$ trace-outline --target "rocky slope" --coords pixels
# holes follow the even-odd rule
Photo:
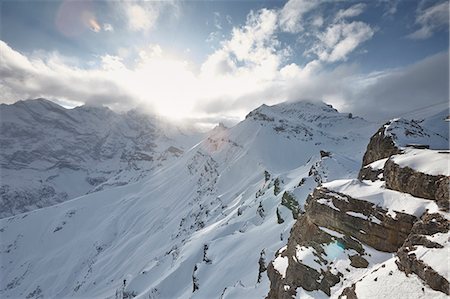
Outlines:
[[[448,179],[448,124],[442,126],[433,121],[445,122],[448,112],[444,111],[426,120],[410,121],[399,119],[391,121],[378,130],[369,141],[358,180],[339,180],[324,184],[308,196],[304,210],[293,227],[287,245],[278,251],[275,259],[268,265],[268,275],[272,284],[267,298],[318,297],[326,296],[348,298],[381,298],[385,296],[400,297],[410,294],[409,298],[445,297],[448,293],[449,268],[447,263],[441,263],[448,259],[449,214]],[[437,132],[429,127],[442,129]]]
[[[1,183],[0,218],[31,210],[48,206],[108,187],[122,185],[139,180],[164,164],[180,156],[184,150],[194,144],[199,139],[193,134],[188,136],[180,132],[176,127],[168,125],[154,117],[133,111],[122,114],[116,113],[105,107],[92,107],[84,106],[71,109],[66,109],[50,101],[43,99],[16,102],[11,105],[0,104],[0,149]]]

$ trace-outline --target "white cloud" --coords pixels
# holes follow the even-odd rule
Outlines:
[[[321,16],[319,15],[317,16],[313,19],[312,24],[314,27],[318,27],[319,28],[323,26],[324,24],[324,18]]]
[[[103,26],[103,30],[109,32],[107,31],[113,32],[114,30],[114,29],[112,25],[108,23],[104,23]]]
[[[178,19],[181,13],[180,2],[176,0],[154,1],[142,1],[124,0],[124,1],[112,4],[115,9],[119,12],[121,16],[124,16],[129,30],[134,31],[148,31],[154,29],[160,19],[163,18]]]
[[[320,1],[314,0],[289,0],[280,11],[280,26],[282,30],[287,32],[296,33],[302,31],[304,27],[302,23],[304,15],[308,12],[317,7],[320,3]]]
[[[356,49],[360,44],[372,38],[374,31],[368,24],[359,21],[355,21],[350,23],[341,22],[330,25],[324,32],[318,34],[318,41],[309,52],[316,54],[321,61],[328,62],[345,61],[350,53]]]
[[[101,69],[89,70],[85,70],[66,64],[65,59],[62,59],[55,54],[49,55],[45,58],[37,57],[27,57],[10,48],[6,43],[0,40],[0,50],[2,57],[0,64],[0,84],[3,90],[7,91],[6,95],[2,94],[3,97],[9,96],[0,100],[9,102],[21,99],[38,97],[57,98],[64,100],[70,100],[80,102],[93,102],[118,106],[122,105],[126,102],[133,102],[132,97],[114,80],[109,72]]]
[[[448,28],[449,22],[449,3],[447,0],[424,9],[419,9],[415,22],[421,27],[417,30],[409,35],[407,36],[412,39],[426,39],[430,37],[437,31],[443,28]]]
[[[361,3],[353,5],[349,8],[344,10],[344,9],[339,10],[336,15],[335,18],[337,20],[359,16],[365,9],[366,5],[362,3]]]
[[[130,30],[135,31],[145,31],[153,28],[159,15],[159,10],[150,5],[142,5],[138,3],[133,3],[125,5],[126,14],[128,19],[128,26]]]

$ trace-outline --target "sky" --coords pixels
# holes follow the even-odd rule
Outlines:
[[[25,99],[43,97],[68,107],[80,105],[105,105],[119,112],[134,108],[145,109],[175,120],[186,120],[206,127],[221,122],[231,125],[242,119],[248,112],[264,103],[270,105],[285,101],[309,100],[327,102],[343,112],[351,112],[371,120],[385,120],[415,109],[449,102],[449,2],[444,0],[416,0],[326,1],[304,0],[274,1],[239,0],[223,1],[16,1],[2,0],[0,6],[0,103],[10,103]]]

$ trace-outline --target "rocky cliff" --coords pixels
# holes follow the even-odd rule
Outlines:
[[[430,174],[419,171],[407,166],[403,167],[396,163],[394,159],[388,159],[385,165],[383,175],[387,188],[410,194],[415,196],[432,200],[435,200],[442,209],[448,211],[449,209],[449,176],[444,174]],[[438,155],[442,156],[441,161],[445,164],[448,159],[449,153],[447,152],[437,152]],[[406,156],[412,154],[417,153],[417,149],[416,151],[407,153]]]

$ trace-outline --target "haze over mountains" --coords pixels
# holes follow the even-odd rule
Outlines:
[[[382,126],[347,113],[341,113],[325,103],[301,102],[262,106],[250,112],[243,121],[231,128],[219,126],[200,138],[198,134],[191,135],[136,112],[118,114],[106,108],[81,107],[69,110],[43,99],[1,106],[2,204],[0,211],[4,217],[26,211],[31,211],[0,220],[1,252],[1,271],[0,295],[5,298],[83,297],[88,298],[282,298],[314,298],[346,296],[350,298],[385,298],[388,289],[396,296],[408,291],[417,298],[445,298],[448,293],[448,267],[441,267],[437,261],[445,259],[448,251],[448,194],[442,186],[448,185],[448,110],[435,108],[414,115],[415,120],[397,119]],[[427,167],[430,159],[435,160],[442,167]],[[409,260],[408,250],[418,258]],[[436,182],[423,188],[423,181]],[[387,273],[375,277],[374,271]]]

